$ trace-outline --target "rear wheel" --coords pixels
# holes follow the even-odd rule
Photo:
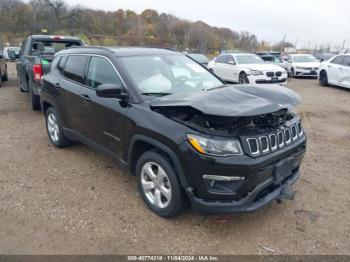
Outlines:
[[[50,140],[53,145],[59,148],[68,147],[66,146],[70,145],[70,141],[66,138],[63,132],[63,126],[62,122],[59,117],[59,116],[55,110],[51,107],[46,111],[45,117],[46,115],[46,126],[48,135]]]
[[[248,78],[245,72],[241,72],[239,75],[239,84],[248,84],[249,82]]]
[[[2,87],[3,79],[1,76],[1,71],[0,73],[0,87]]]
[[[320,72],[319,81],[320,85],[323,86],[327,86],[329,85],[328,80],[327,72],[323,70],[323,71]]]
[[[141,155],[136,166],[136,172],[138,179],[138,187],[142,197],[149,209],[159,216],[166,217],[172,217],[178,215],[182,210],[186,202],[185,194],[181,188],[174,169],[166,157],[154,151],[147,151]]]

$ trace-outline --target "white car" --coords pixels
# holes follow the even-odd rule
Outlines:
[[[319,69],[320,63],[313,55],[307,54],[293,54],[288,56],[288,70],[292,77],[304,76],[317,78]]]
[[[244,53],[226,53],[220,55],[208,64],[209,69],[213,71],[216,75],[225,81],[230,82],[244,84],[259,84],[276,83],[284,85],[287,81],[287,74],[286,70],[279,66],[272,64],[268,64],[258,56],[254,54]]]
[[[329,84],[331,84],[347,88],[350,88],[350,54],[344,54],[335,56],[329,60],[321,63],[319,73],[319,81],[321,85],[326,86]]]

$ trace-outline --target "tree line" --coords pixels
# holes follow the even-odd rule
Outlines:
[[[31,34],[38,34],[45,33],[52,34],[73,35],[81,37],[87,44],[98,45],[134,45],[167,47],[209,54],[225,50],[239,50],[250,51],[275,49],[279,50],[284,43],[278,43],[274,46],[270,46],[267,42],[259,41],[255,35],[246,31],[238,32],[228,28],[210,26],[202,21],[192,22],[167,14],[148,9],[139,14],[131,10],[104,11],[85,8],[78,5],[73,6],[62,0],[32,0],[27,3],[20,0],[0,0],[0,41],[18,45],[19,39]]]

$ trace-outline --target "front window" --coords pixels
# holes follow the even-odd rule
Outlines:
[[[239,64],[265,64],[265,61],[259,57],[260,56],[247,54],[245,55],[236,55],[235,57],[238,65]]]
[[[294,56],[293,58],[294,62],[317,62],[317,60],[314,56],[310,55],[302,55],[298,56]]]
[[[223,85],[223,83],[200,65],[184,55],[157,55],[141,56],[123,57],[119,59],[125,68],[130,78],[138,89],[143,95],[164,95],[185,92],[193,92],[202,91]]]

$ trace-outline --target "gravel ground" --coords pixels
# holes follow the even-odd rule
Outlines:
[[[48,141],[42,113],[31,111],[27,94],[20,93],[16,86],[15,64],[10,63],[10,80],[0,90],[0,254],[228,254],[271,254],[263,246],[274,250],[273,254],[350,254],[350,185],[349,181],[350,157],[350,91],[333,87],[320,87],[315,79],[291,79],[288,86],[302,95],[303,103],[297,109],[302,116],[308,137],[308,149],[302,167],[302,177],[295,186],[297,192],[295,201],[287,201],[280,204],[274,203],[263,209],[251,214],[224,216],[202,216],[190,211],[175,219],[161,219],[148,210],[137,192],[135,178],[130,177],[108,158],[80,144],[62,150],[54,148]]]

